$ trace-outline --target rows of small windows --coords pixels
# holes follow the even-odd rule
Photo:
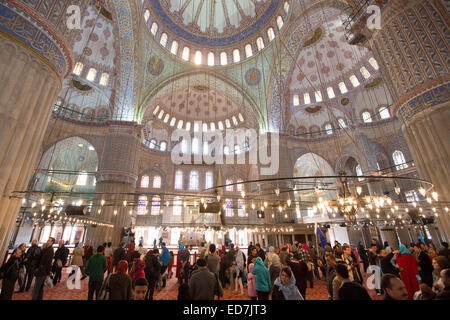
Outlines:
[[[87,73],[86,78],[87,80],[91,82],[95,82],[98,77],[97,78],[98,70],[94,68],[90,68]],[[103,86],[107,86],[109,83],[109,74],[105,72],[103,74],[102,72],[99,78],[98,83]],[[72,73],[80,77],[83,71],[84,67],[83,63],[79,62],[77,62]]]
[[[303,97],[295,93],[292,97],[292,102],[294,106],[300,106],[302,97],[303,99],[303,104],[306,105],[313,103],[312,98],[314,97],[316,103],[322,102],[323,98],[322,91],[318,90],[313,93],[315,94],[305,93],[304,92]],[[356,75],[352,75],[348,80],[338,83],[337,87],[339,91],[342,95],[348,93],[349,91],[350,84],[355,88],[359,87],[362,84]],[[367,79],[372,75],[364,65],[360,70],[361,77]],[[337,96],[335,90],[336,88],[328,87],[327,90],[327,95],[329,99],[333,99]],[[375,71],[380,69],[377,62],[373,57],[369,59],[369,63]]]
[[[226,128],[230,128],[233,126],[237,126],[245,121],[244,116],[240,113],[238,113],[237,118],[234,114],[231,119],[225,119],[224,121],[212,122],[208,123],[204,122],[196,121],[192,124],[189,120],[185,122],[183,119],[178,119],[166,112],[158,105],[157,105],[153,111],[153,115],[164,122],[165,123],[169,123],[169,126],[174,127],[176,124],[177,129],[183,129],[190,131],[192,127],[195,132],[199,132],[201,128],[202,132],[213,131],[217,129],[221,131]]]
[[[150,149],[158,150],[163,151],[167,151],[167,142],[165,141],[160,141],[159,143],[154,139],[148,140],[146,139],[145,138],[143,142],[145,146],[146,146]]]
[[[159,39],[159,43],[164,47],[170,50],[171,53],[175,55],[180,55],[183,60],[192,62],[198,65],[205,64],[209,66],[220,65],[226,65],[230,62],[236,63],[241,61],[243,59],[252,57],[254,55],[254,51],[259,51],[263,50],[267,44],[274,40],[275,36],[275,32],[273,27],[269,27],[266,32],[268,41],[263,39],[261,36],[256,39],[256,46],[249,43],[245,44],[244,49],[244,56],[242,56],[240,49],[234,49],[231,56],[225,51],[221,52],[216,58],[216,52],[208,52],[205,56],[205,53],[199,50],[192,52],[190,46],[184,46],[181,51],[179,41],[173,40],[169,47],[168,43],[169,41],[167,33],[162,32]],[[153,22],[150,27],[150,31],[156,38],[159,28],[157,23]],[[282,29],[284,22],[282,16],[278,16],[276,20],[278,31]],[[148,23],[150,16],[150,11],[146,8],[144,15],[145,22]],[[287,14],[289,10],[289,3],[285,1],[284,9]]]
[[[381,107],[380,109],[379,107],[377,114],[373,115],[369,112],[371,111],[365,111],[361,113],[361,119],[362,119],[364,123],[370,123],[375,119],[379,118],[381,120],[389,119],[391,116],[389,111],[387,107]]]

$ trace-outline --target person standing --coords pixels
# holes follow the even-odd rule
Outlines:
[[[19,275],[19,271],[21,260],[22,251],[20,247],[15,249],[6,263],[2,266],[0,270],[3,275],[1,291],[0,300],[12,300],[12,298],[14,291],[15,284],[17,280]]]
[[[148,290],[148,282],[145,278],[140,278],[135,281],[134,285],[133,296],[133,300],[145,300]]]
[[[25,263],[26,269],[26,284],[25,291],[29,291],[32,282],[35,274],[34,273],[38,266],[39,262],[40,254],[41,250],[37,244],[37,240],[33,240],[32,243],[31,247],[27,250],[26,255],[26,259],[27,259]],[[22,287],[21,290],[23,291]]]
[[[254,247],[253,244],[253,243],[251,240],[250,243],[248,247],[248,252],[247,256],[250,256]]]
[[[89,239],[84,247],[83,265],[82,269],[84,270],[84,274],[81,280],[84,280],[87,276],[87,272],[86,274],[85,267],[87,266],[87,262],[93,255],[93,248],[91,245],[91,241],[90,243]]]
[[[404,244],[400,244],[399,248],[400,248],[399,252],[396,256],[396,261],[398,266],[399,266],[401,278],[408,292],[408,296],[410,300],[412,300],[415,292],[419,291],[419,283],[417,277],[419,275],[418,268],[418,262],[406,247]]]
[[[349,272],[347,266],[344,264],[336,264],[336,276],[341,282],[338,292],[339,300],[372,300],[366,289],[360,284],[349,279]]]
[[[269,253],[267,253],[265,263],[266,266],[269,270],[270,275],[271,279],[272,286],[274,282],[277,277],[279,277],[281,270],[281,266],[280,257],[275,253],[275,249],[272,245],[270,248],[269,246]]]
[[[113,254],[112,243],[110,242],[108,242],[106,247],[105,248],[105,254],[104,254],[107,262],[107,266],[108,276],[111,272],[112,266],[112,258]]]
[[[287,265],[286,260],[286,259],[289,254],[287,246],[283,246],[281,249],[280,256],[279,254],[280,259],[280,263],[284,266],[286,266]]]
[[[257,256],[258,257],[257,253],[257,249],[254,247],[251,252],[249,256],[248,255],[247,264],[248,266],[253,263],[253,265],[256,261]]]
[[[53,282],[54,287],[61,280],[61,276],[62,268],[66,265],[68,256],[69,254],[69,249],[65,247],[64,242],[64,240],[60,240],[58,249],[55,252],[54,257],[54,261],[52,269],[53,275],[54,273]]]
[[[255,262],[252,274],[256,276],[256,288],[258,300],[268,300],[270,292],[272,291],[272,287],[271,283],[269,270],[265,267],[262,258],[258,257]]]
[[[125,246],[126,246],[125,242],[121,242],[119,246],[119,247],[114,250],[113,255],[112,261],[113,269],[116,268],[119,262],[119,261],[126,260],[127,258],[125,250]],[[112,269],[111,271],[113,271]]]
[[[364,268],[364,272],[367,272],[367,269],[369,265],[369,263],[367,255],[366,249],[365,249],[362,241],[360,241],[357,248],[358,253],[360,258],[363,262]]]
[[[392,274],[384,274],[381,279],[381,287],[385,293],[385,296],[383,300],[408,300],[408,292],[404,284],[401,279],[396,276]]]
[[[89,275],[88,292],[88,300],[93,300],[94,294],[95,293],[96,300],[98,300],[104,277],[104,273],[107,267],[106,259],[102,252],[103,252],[104,248],[102,245],[97,248],[97,253],[90,258],[87,263],[87,270]]]
[[[198,269],[193,272],[191,278],[189,282],[189,290],[191,299],[196,300],[214,300],[215,292],[217,292],[217,288],[218,282],[216,277],[213,273],[208,270],[205,259],[198,259],[196,264],[197,264]]]
[[[47,277],[51,274],[51,270],[54,253],[53,244],[55,243],[55,239],[52,237],[50,237],[41,252],[39,263],[36,271],[35,272],[36,277],[35,282],[33,289],[32,296],[32,300],[43,300],[44,283]]]
[[[419,274],[421,278],[422,283],[424,283],[431,288],[433,285],[433,268],[432,261],[429,257],[422,249],[419,244],[415,244],[414,249],[416,253],[418,258],[418,262]]]
[[[326,278],[328,294],[328,298],[329,300],[333,300],[333,281],[336,275],[336,269],[335,271],[336,264],[336,260],[334,256],[332,255],[326,255],[325,259],[327,267],[326,268]]]
[[[351,248],[348,246],[343,245],[343,249],[342,260],[347,266],[349,273],[349,279],[352,281],[358,282],[360,284],[362,283],[362,279],[361,279],[359,274],[357,271],[356,261],[352,258],[351,253]]]
[[[265,251],[258,242],[256,245],[257,252],[257,256],[261,258],[263,262],[264,261],[265,261],[266,256],[266,252]]]
[[[109,283],[110,296],[110,300],[130,300],[132,296],[132,281],[129,275],[127,274],[128,270],[128,264],[126,260],[122,260],[117,262],[116,272],[110,276]]]
[[[393,259],[395,254],[399,252],[400,251],[396,251],[389,253],[387,253],[387,251],[383,249],[380,253],[380,261],[381,269],[383,274],[392,274],[398,277],[400,276],[398,268],[392,263],[392,259]]]
[[[162,251],[161,260],[162,264],[161,271],[161,276],[164,274],[167,269],[168,266],[170,261],[170,255],[169,251],[166,246],[166,242],[162,242]],[[166,277],[163,277],[163,282],[162,287],[165,288],[166,286]]]
[[[375,243],[376,241],[377,240],[373,239],[373,244],[369,252],[368,258],[369,260],[369,264],[370,266],[374,266],[374,268],[378,267],[379,258],[377,253],[378,251],[377,246]],[[381,295],[381,290],[377,288],[376,289],[375,288],[377,296]],[[373,270],[372,273],[374,273],[377,271]]]
[[[296,285],[296,280],[291,270],[288,266],[285,266],[280,273],[279,277],[277,277],[274,283],[272,293],[272,300],[304,300],[299,291]]]
[[[248,294],[250,296],[251,300],[257,300],[256,281],[256,276],[252,273],[254,268],[254,264],[252,262],[248,267],[249,270],[248,275],[248,280],[247,284]]]
[[[305,261],[301,260],[304,258],[299,251],[293,256],[289,254],[286,260],[287,264],[291,269],[293,273],[296,280],[296,285],[300,293],[305,300],[306,298],[307,281],[308,271],[308,267]]]
[[[213,243],[209,247],[210,252],[205,258],[209,271],[213,273],[217,276],[219,276],[220,266],[220,258],[217,254],[216,247]]]
[[[148,297],[149,300],[153,300],[153,296],[155,288],[161,274],[161,265],[158,260],[159,250],[157,249],[153,249],[147,253],[145,264],[146,265],[144,270],[145,272],[145,276],[149,284]]]
[[[81,272],[83,276],[85,275],[83,259],[84,255],[84,250],[81,243],[77,243],[73,251],[73,255],[71,265],[77,266]],[[71,275],[77,271],[73,270],[71,274]]]

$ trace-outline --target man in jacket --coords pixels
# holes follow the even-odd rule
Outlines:
[[[341,284],[338,292],[339,300],[372,300],[369,295],[367,291],[363,286],[356,282],[349,280],[349,272],[347,266],[344,264],[336,264],[336,278],[340,280]]]
[[[22,251],[20,248],[16,248],[12,254],[7,262],[2,266],[0,270],[4,277],[2,280],[2,285],[0,297],[0,300],[12,300],[12,298],[14,291],[15,284],[18,278],[19,274],[20,262]]]
[[[161,270],[161,274],[162,276],[167,269],[167,267],[170,261],[170,255],[169,251],[166,246],[166,242],[162,242],[162,252],[163,250],[161,257],[162,266]],[[163,277],[163,283],[162,288],[166,287],[166,277]]]
[[[91,241],[90,243],[89,239],[84,247],[84,251],[83,264],[85,266],[87,266],[87,263],[89,260],[93,255],[93,248],[91,245]],[[87,277],[87,274],[86,274],[80,279],[83,280]]]
[[[419,273],[422,283],[428,284],[427,285],[431,288],[433,285],[433,276],[432,274],[434,269],[430,258],[422,249],[419,244],[415,244],[414,246],[414,250],[417,256],[418,261]]]
[[[52,269],[53,275],[54,273],[53,281],[53,285],[56,285],[61,279],[61,275],[62,267],[66,265],[69,252],[69,249],[65,247],[64,242],[64,240],[60,240],[58,249],[55,252],[54,257],[54,261]]]
[[[189,289],[190,295],[193,300],[214,300],[215,292],[217,292],[217,288],[218,282],[215,275],[208,270],[206,262],[204,259],[198,259],[196,264],[197,264],[198,269],[193,273],[189,282]]]
[[[365,249],[362,241],[360,241],[357,248],[358,254],[360,258],[363,262],[364,268],[364,272],[367,272],[367,269],[369,265],[366,249]]]
[[[398,277],[399,277],[399,270],[393,265],[391,261],[396,253],[399,251],[395,251],[388,254],[386,250],[382,249],[380,253],[381,259],[380,261],[381,267],[383,274],[392,274]]]
[[[257,252],[257,256],[261,258],[263,262],[264,260],[265,262],[266,254],[266,253],[264,249],[262,249],[260,244],[258,242],[256,245]]]
[[[213,244],[211,244],[209,248],[210,254],[204,258],[207,263],[207,266],[210,272],[214,273],[217,276],[219,276],[220,266],[220,257],[217,255],[216,250],[216,246]]]
[[[406,289],[404,284],[401,279],[396,276],[392,274],[385,274],[381,279],[381,287],[386,294],[383,300],[408,300],[408,292]]]
[[[326,255],[325,259],[326,261],[327,268],[326,269],[326,278],[328,294],[328,298],[329,300],[333,300],[333,288],[332,284],[334,279],[336,275],[336,269],[335,271],[336,264],[336,260],[334,256],[332,255]]]
[[[118,248],[117,247],[113,253],[113,269],[116,268],[117,268],[117,264],[122,260],[127,260],[125,249],[126,244],[124,243],[126,242],[121,242]]]
[[[153,296],[156,284],[159,280],[159,278],[161,274],[161,265],[159,261],[158,260],[159,250],[157,249],[152,249],[147,255],[145,263],[146,263],[145,272],[145,276],[149,284],[148,297],[149,300],[153,300]]]
[[[362,280],[357,270],[357,267],[356,262],[352,256],[351,248],[348,246],[344,245],[343,248],[342,260],[347,266],[349,273],[349,280],[357,282],[361,284]]]
[[[25,291],[29,291],[35,274],[34,273],[38,266],[40,257],[41,250],[37,244],[37,240],[33,240],[32,243],[31,247],[27,250],[26,255],[26,259],[27,259],[25,264],[26,268],[26,281],[23,282],[26,283]],[[22,287],[21,290],[23,291]]]
[[[88,261],[87,266],[87,270],[89,275],[88,294],[88,300],[93,300],[94,293],[95,291],[96,301],[99,297],[100,291],[103,283],[104,273],[107,267],[105,255],[104,257],[103,253],[104,247],[100,245],[97,249],[97,253],[91,257]]]
[[[32,300],[43,300],[43,294],[44,284],[47,276],[51,275],[51,270],[54,253],[53,244],[55,243],[55,239],[52,237],[50,237],[41,252],[39,263],[35,273],[36,278],[32,294]]]

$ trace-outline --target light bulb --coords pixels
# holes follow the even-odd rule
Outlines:
[[[203,204],[205,200],[203,199],[205,198],[201,198],[200,202]]]
[[[166,201],[166,207],[170,206],[169,205],[169,201]]]
[[[117,215],[117,210],[114,210],[114,215]]]
[[[105,202],[106,201],[102,199],[101,202],[101,206],[104,206]]]
[[[360,195],[362,192],[362,187],[361,186],[357,186],[356,189],[358,195]]]
[[[40,200],[40,204],[43,205],[45,201],[42,197]]]
[[[123,201],[123,206],[126,207],[127,205],[127,201],[125,201],[127,200]]]
[[[101,214],[101,209],[98,209],[98,214]]]
[[[431,204],[432,203],[432,199],[428,197],[426,198],[427,202]]]
[[[394,189],[397,195],[399,195],[401,191],[400,187],[396,186],[398,187],[395,187]]]
[[[267,208],[268,204],[265,200],[264,205],[264,207]]]
[[[278,189],[275,189],[275,193],[278,197],[280,193],[280,189],[276,188]]]
[[[242,191],[241,193],[241,197],[244,198],[245,198],[245,191]]]
[[[423,196],[425,196],[426,192],[426,190],[422,187],[420,188],[419,189],[419,193]]]
[[[290,207],[291,205],[291,201],[289,198],[287,201],[288,206]]]

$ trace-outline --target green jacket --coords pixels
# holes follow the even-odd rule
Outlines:
[[[89,274],[90,280],[98,281],[102,281],[104,277],[104,273],[106,269],[107,265],[105,256],[104,255],[100,253],[101,254],[96,254],[91,257],[88,261],[87,269]]]

